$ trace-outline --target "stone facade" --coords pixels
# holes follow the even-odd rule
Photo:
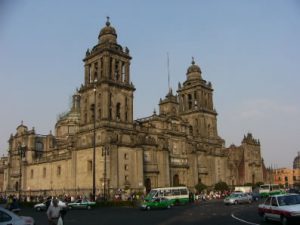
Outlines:
[[[279,169],[274,169],[274,182],[275,184],[279,184],[286,188],[291,188],[295,186],[299,186],[300,184],[300,169],[298,168],[294,169],[286,168],[277,168]]]
[[[103,193],[104,186],[112,193],[120,189],[128,189],[132,191],[140,191],[149,190],[154,187],[185,185],[192,189],[197,183],[201,182],[209,186],[221,181],[234,185],[259,182],[263,182],[263,162],[261,155],[259,141],[254,139],[250,133],[244,137],[241,146],[225,148],[225,141],[218,135],[217,126],[217,114],[213,102],[213,85],[202,78],[202,71],[193,59],[186,72],[186,81],[178,84],[177,95],[170,89],[164,99],[159,101],[159,113],[154,112],[150,117],[133,120],[133,104],[135,88],[130,78],[130,70],[131,58],[129,49],[118,44],[116,31],[107,20],[105,27],[100,32],[97,43],[92,49],[88,49],[84,59],[84,82],[73,96],[73,104],[69,112],[60,116],[55,126],[55,134],[42,135],[36,134],[34,128],[30,130],[23,124],[17,127],[17,133],[10,136],[8,156],[3,169],[4,176],[3,187],[6,192],[13,192],[20,191],[40,194],[85,193],[91,193],[93,182],[93,155],[95,147],[95,185],[98,193]]]

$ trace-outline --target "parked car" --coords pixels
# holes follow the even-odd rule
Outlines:
[[[232,204],[251,203],[252,203],[252,196],[246,193],[238,192],[234,192],[224,199],[224,203],[227,205]]]
[[[37,211],[43,211],[47,210],[47,209],[50,204],[52,205],[52,199],[49,199],[44,202],[40,203],[34,205],[34,209]],[[67,203],[64,202],[60,200],[58,202],[58,206],[62,207],[63,208],[67,208]]]
[[[77,199],[77,200],[68,204],[68,208],[71,209],[90,209],[96,205],[96,202],[93,202],[86,199]]]
[[[300,189],[294,188],[292,188],[288,190],[288,193],[293,193],[300,194]]]
[[[277,221],[281,221],[282,225],[286,225],[291,221],[295,221],[296,223],[294,224],[300,224],[300,195],[298,194],[279,194],[281,195],[276,195],[268,197],[262,205],[261,203],[258,207],[258,214],[262,217],[263,221],[272,220]]]
[[[154,209],[171,208],[172,204],[172,202],[168,199],[161,197],[157,198],[156,198],[143,202],[141,205],[141,209],[146,210]]]
[[[251,192],[253,193],[249,193],[252,197],[252,201],[258,201],[260,198],[260,194],[257,192]]]
[[[6,224],[13,225],[34,225],[35,223],[34,219],[32,217],[20,216],[11,211],[8,210],[1,207],[0,208],[0,225],[8,225]]]

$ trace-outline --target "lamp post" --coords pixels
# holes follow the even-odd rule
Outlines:
[[[21,185],[22,179],[22,158],[24,157],[26,146],[23,144],[18,147],[18,152],[20,157],[19,161],[20,159],[20,166],[19,164],[20,169],[19,174],[20,172],[19,177],[19,185],[18,189],[19,193],[19,200],[21,197],[21,191],[22,183]]]
[[[95,185],[96,179],[95,175],[96,163],[96,87],[97,79],[95,79],[94,82],[94,86],[93,90],[94,94],[94,105],[93,103],[91,109],[93,113],[93,169],[92,167],[93,173],[93,185],[92,190],[93,200],[96,200],[96,183]]]
[[[107,178],[106,163],[106,155],[109,155],[109,145],[105,145],[102,150],[102,156],[104,156],[104,174],[103,172],[104,180],[104,185],[103,189],[104,188],[103,192],[104,196],[103,196],[105,201],[107,200],[106,191]]]

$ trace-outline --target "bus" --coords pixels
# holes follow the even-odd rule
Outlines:
[[[284,193],[284,191],[280,189],[279,185],[277,184],[263,184],[265,185],[260,185],[259,192],[260,197],[267,197],[273,195],[280,194]]]
[[[172,203],[173,204],[185,204],[189,202],[189,191],[187,187],[181,186],[183,187],[168,187],[151,189],[151,190],[145,198],[146,201],[149,200],[160,197],[163,197],[170,200]]]

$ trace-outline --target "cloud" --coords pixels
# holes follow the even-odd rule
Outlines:
[[[287,116],[291,116],[296,115],[300,113],[300,109],[299,106],[275,101],[270,99],[255,99],[244,103],[238,111],[239,117],[242,119],[262,119],[267,117],[271,114],[279,114]]]

